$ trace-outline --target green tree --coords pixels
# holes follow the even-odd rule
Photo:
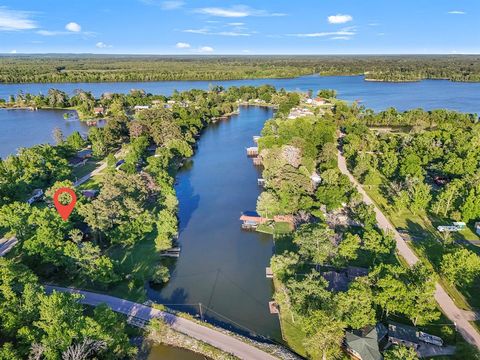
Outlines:
[[[470,286],[480,275],[480,257],[473,252],[467,249],[457,249],[454,251],[446,254],[442,257],[441,266],[441,271],[450,282],[462,286]]]
[[[317,264],[323,264],[335,256],[337,249],[333,242],[334,231],[321,224],[304,224],[299,227],[295,233],[294,236],[293,242],[298,245],[300,256],[307,261],[311,261]]]
[[[387,360],[417,360],[419,359],[416,352],[414,348],[409,348],[405,346],[401,345],[397,345],[392,348],[385,351],[384,355],[384,359]]]

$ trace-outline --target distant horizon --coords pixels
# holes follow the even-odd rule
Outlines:
[[[163,54],[157,53],[106,53],[72,52],[37,52],[39,53],[32,52],[30,53],[0,53],[0,56],[4,56],[13,57],[43,55],[47,56],[58,55],[70,55],[74,56],[79,55],[87,55],[104,57],[113,56],[136,56],[181,57],[186,57],[211,58],[225,56],[252,57],[267,56],[301,56],[324,57],[351,56],[353,57],[358,56],[437,56],[447,56],[451,57],[460,56],[480,56],[480,53],[338,53],[326,54],[304,53],[294,53],[290,54],[286,53],[268,53],[260,54],[225,53],[207,54],[181,54],[167,53]]]

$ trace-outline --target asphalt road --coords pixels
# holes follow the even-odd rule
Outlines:
[[[174,329],[186,335],[209,344],[226,352],[233,354],[241,359],[262,360],[273,360],[277,358],[265,352],[234,337],[230,336],[212,328],[201,325],[196,322],[137,303],[122,299],[106,295],[74,289],[47,285],[45,287],[48,294],[54,291],[74,293],[82,295],[81,303],[93,306],[104,304],[108,305],[113,311],[138,318],[145,321],[149,321],[156,318],[162,318]]]
[[[440,284],[436,283],[435,299],[443,312],[451,321],[455,322],[457,329],[466,341],[480,349],[480,334],[469,321],[477,317],[477,314],[459,309]],[[362,196],[365,203],[374,205],[378,226],[385,231],[392,233],[395,239],[397,250],[400,255],[411,266],[418,262],[418,258],[388,219],[380,210],[365,191],[362,186],[353,176],[347,168],[346,161],[340,149],[338,151],[338,166],[341,172],[347,176]]]

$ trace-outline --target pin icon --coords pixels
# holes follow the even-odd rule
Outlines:
[[[58,212],[64,221],[66,221],[72,212],[76,203],[77,200],[75,192],[72,189],[64,187],[65,188],[59,188],[54,194],[53,198],[54,204]],[[71,202],[70,203],[66,205],[62,204],[59,200],[59,196],[64,193],[68,193],[69,194],[71,198]]]

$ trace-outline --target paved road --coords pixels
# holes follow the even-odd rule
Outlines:
[[[9,239],[5,238],[0,239],[0,257],[4,256],[5,255],[17,244],[18,240],[14,237],[13,237]]]
[[[217,330],[204,326],[193,321],[140,304],[126,300],[106,295],[74,289],[51,286],[45,286],[47,292],[53,292],[54,291],[76,293],[82,295],[81,303],[93,306],[101,304],[106,304],[114,311],[130,316],[134,316],[143,320],[148,321],[157,318],[162,318],[174,329],[195,339],[200,340],[224,351],[233,354],[242,359],[257,360],[272,360],[279,359],[265,352],[234,337],[225,334]]]
[[[458,308],[441,285],[438,282],[436,285],[435,298],[443,312],[451,321],[455,322],[458,330],[465,340],[480,349],[480,334],[469,321],[478,315],[472,312],[467,312]],[[347,176],[363,197],[364,203],[373,204],[378,224],[380,228],[393,234],[395,239],[398,252],[410,266],[419,261],[417,257],[387,218],[374,203],[358,181],[353,176],[347,168],[346,161],[340,149],[338,151],[338,166],[341,172]]]

